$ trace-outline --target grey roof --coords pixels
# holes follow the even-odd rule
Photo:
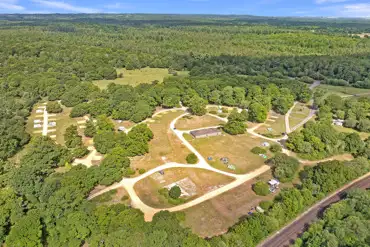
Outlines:
[[[217,128],[207,128],[209,129],[205,129],[190,131],[190,134],[194,136],[199,136],[211,134],[218,133],[216,134],[221,133],[221,130]]]

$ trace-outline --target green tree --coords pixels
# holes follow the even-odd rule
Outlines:
[[[266,120],[267,116],[267,109],[262,105],[260,103],[254,102],[249,107],[249,112],[248,110],[249,116],[249,121],[253,122],[257,122],[262,123]]]
[[[194,153],[190,153],[186,158],[187,163],[190,164],[196,164],[198,162],[198,158]]]
[[[268,195],[270,193],[269,186],[266,182],[260,181],[257,182],[252,186],[253,190],[257,195],[264,196]]]
[[[48,102],[46,107],[46,111],[49,113],[61,113],[63,110],[60,104],[56,101],[51,101],[53,102]]]
[[[84,135],[87,137],[94,137],[94,134],[95,136],[97,129],[96,131],[96,126],[92,120],[88,120],[86,123],[86,128],[84,130]]]
[[[204,115],[207,111],[206,110],[207,101],[198,96],[195,96],[190,100],[189,105],[189,109],[192,114],[200,116]]]
[[[40,215],[37,211],[33,210],[27,213],[27,215],[18,220],[14,226],[10,230],[9,234],[6,238],[5,242],[7,246],[32,247],[42,247],[43,245],[41,241],[42,233],[42,226],[40,220]]]
[[[176,185],[172,187],[171,188],[169,191],[169,196],[174,199],[178,199],[181,195],[181,190],[179,186]]]
[[[71,125],[65,130],[64,137],[65,145],[69,148],[75,148],[83,145],[82,142],[82,137],[78,134],[77,127],[76,125]]]

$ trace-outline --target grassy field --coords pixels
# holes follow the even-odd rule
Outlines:
[[[246,173],[254,170],[260,167],[264,164],[265,159],[257,155],[250,152],[252,148],[257,146],[261,147],[261,143],[266,142],[262,139],[253,137],[246,134],[242,135],[235,136],[224,134],[225,135],[206,138],[194,139],[190,140],[190,143],[206,158],[210,157],[213,159],[207,162],[218,169],[225,171],[239,173]],[[228,169],[226,165],[219,160],[224,157],[227,157],[229,160],[229,164],[235,165],[236,169],[235,171]],[[268,151],[268,157],[271,157],[271,155]]]
[[[156,68],[147,68],[149,67],[135,70],[117,69],[117,74],[123,73],[123,78],[118,78],[114,80],[98,80],[93,83],[98,86],[102,89],[105,89],[110,83],[114,83],[123,85],[127,85],[136,86],[143,83],[151,83],[155,81],[163,82],[164,78],[171,76],[173,76],[168,73],[168,69]],[[178,75],[186,75],[188,72],[178,72]]]
[[[150,169],[169,162],[173,162],[186,163],[185,158],[190,152],[181,142],[176,136],[169,128],[171,121],[175,118],[183,114],[183,111],[175,111],[173,112],[164,112],[158,115],[152,120],[147,121],[148,125],[153,132],[154,136],[153,140],[150,141],[149,146],[149,153],[143,156],[137,157],[132,158],[131,162],[131,166],[135,169],[144,169],[148,170]]]
[[[357,131],[353,129],[344,127],[343,126],[339,126],[333,125],[333,126],[337,131],[347,133],[352,133],[354,132],[359,134],[362,139],[367,139],[370,135],[370,133],[360,132]]]
[[[309,105],[302,103],[298,103],[293,109],[290,115],[289,120],[290,128],[292,128],[299,124],[300,123],[307,117],[309,116],[310,110]]]
[[[368,89],[357,88],[351,87],[339,86],[335,86],[322,84],[316,89],[325,89],[329,91],[329,93],[327,94],[334,93],[335,93],[341,96],[352,95],[359,94],[370,93],[370,90]]]
[[[267,181],[272,178],[271,172],[269,171],[239,186],[212,199],[185,210],[185,220],[184,225],[191,228],[193,232],[203,237],[211,237],[225,232],[232,226],[240,220],[240,218],[246,215],[263,200],[271,200],[277,193],[266,196],[257,196],[252,190],[252,185],[257,181]],[[281,184],[280,188],[292,187],[293,183],[287,183],[285,184]]]
[[[286,132],[285,125],[285,119],[284,115],[276,114],[277,113],[273,113],[271,114],[270,114],[268,119],[266,120],[265,124],[261,125],[255,132],[263,135],[270,134],[275,136],[278,137],[282,136],[282,133]],[[272,127],[272,131],[267,130]]]
[[[188,192],[192,191],[191,192],[195,195],[183,198],[189,200],[194,199],[202,195],[219,187],[227,184],[233,181],[233,178],[232,178],[206,170],[193,168],[174,168],[170,169],[164,170],[164,175],[157,173],[150,176],[140,181],[136,184],[134,188],[141,200],[148,205],[157,208],[168,207],[175,206],[169,203],[167,199],[163,196],[159,194],[158,190],[166,186],[185,178],[196,186],[194,189],[186,188],[184,189]]]
[[[178,120],[176,124],[176,128],[182,130],[188,130],[202,128],[212,126],[216,126],[222,124],[224,124],[224,122],[214,117],[208,115],[200,116],[192,116],[188,115]]]

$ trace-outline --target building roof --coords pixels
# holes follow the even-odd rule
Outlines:
[[[217,134],[221,133],[221,130],[217,128],[207,128],[209,129],[205,129],[190,131],[190,134],[194,136],[200,136],[212,134],[218,133]]]
[[[279,181],[275,179],[271,179],[268,183],[269,183],[269,185],[273,186],[278,185],[281,183]]]

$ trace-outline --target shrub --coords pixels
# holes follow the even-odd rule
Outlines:
[[[60,104],[56,101],[52,102],[48,102],[46,109],[47,112],[50,113],[61,113],[63,110]]]
[[[146,170],[142,168],[140,169],[139,170],[139,174],[143,174],[147,171]]]
[[[187,163],[190,164],[195,164],[199,161],[198,160],[197,156],[193,153],[189,154],[186,158]]]
[[[261,181],[256,182],[253,186],[253,190],[257,195],[264,196],[268,195],[270,193],[269,189],[269,185],[265,182]]]
[[[274,153],[281,152],[282,151],[282,147],[278,144],[273,144],[272,146],[271,144],[270,151]]]
[[[228,108],[224,107],[223,106],[221,110],[222,112],[223,113],[228,113]]]
[[[180,187],[176,185],[177,186],[174,186],[170,189],[168,193],[171,198],[174,199],[178,199],[181,195],[181,191]]]
[[[261,201],[259,205],[262,209],[266,211],[270,209],[274,203],[272,202],[274,201]]]
[[[255,147],[251,149],[251,152],[255,154],[266,154],[267,151],[263,148],[259,147]]]

